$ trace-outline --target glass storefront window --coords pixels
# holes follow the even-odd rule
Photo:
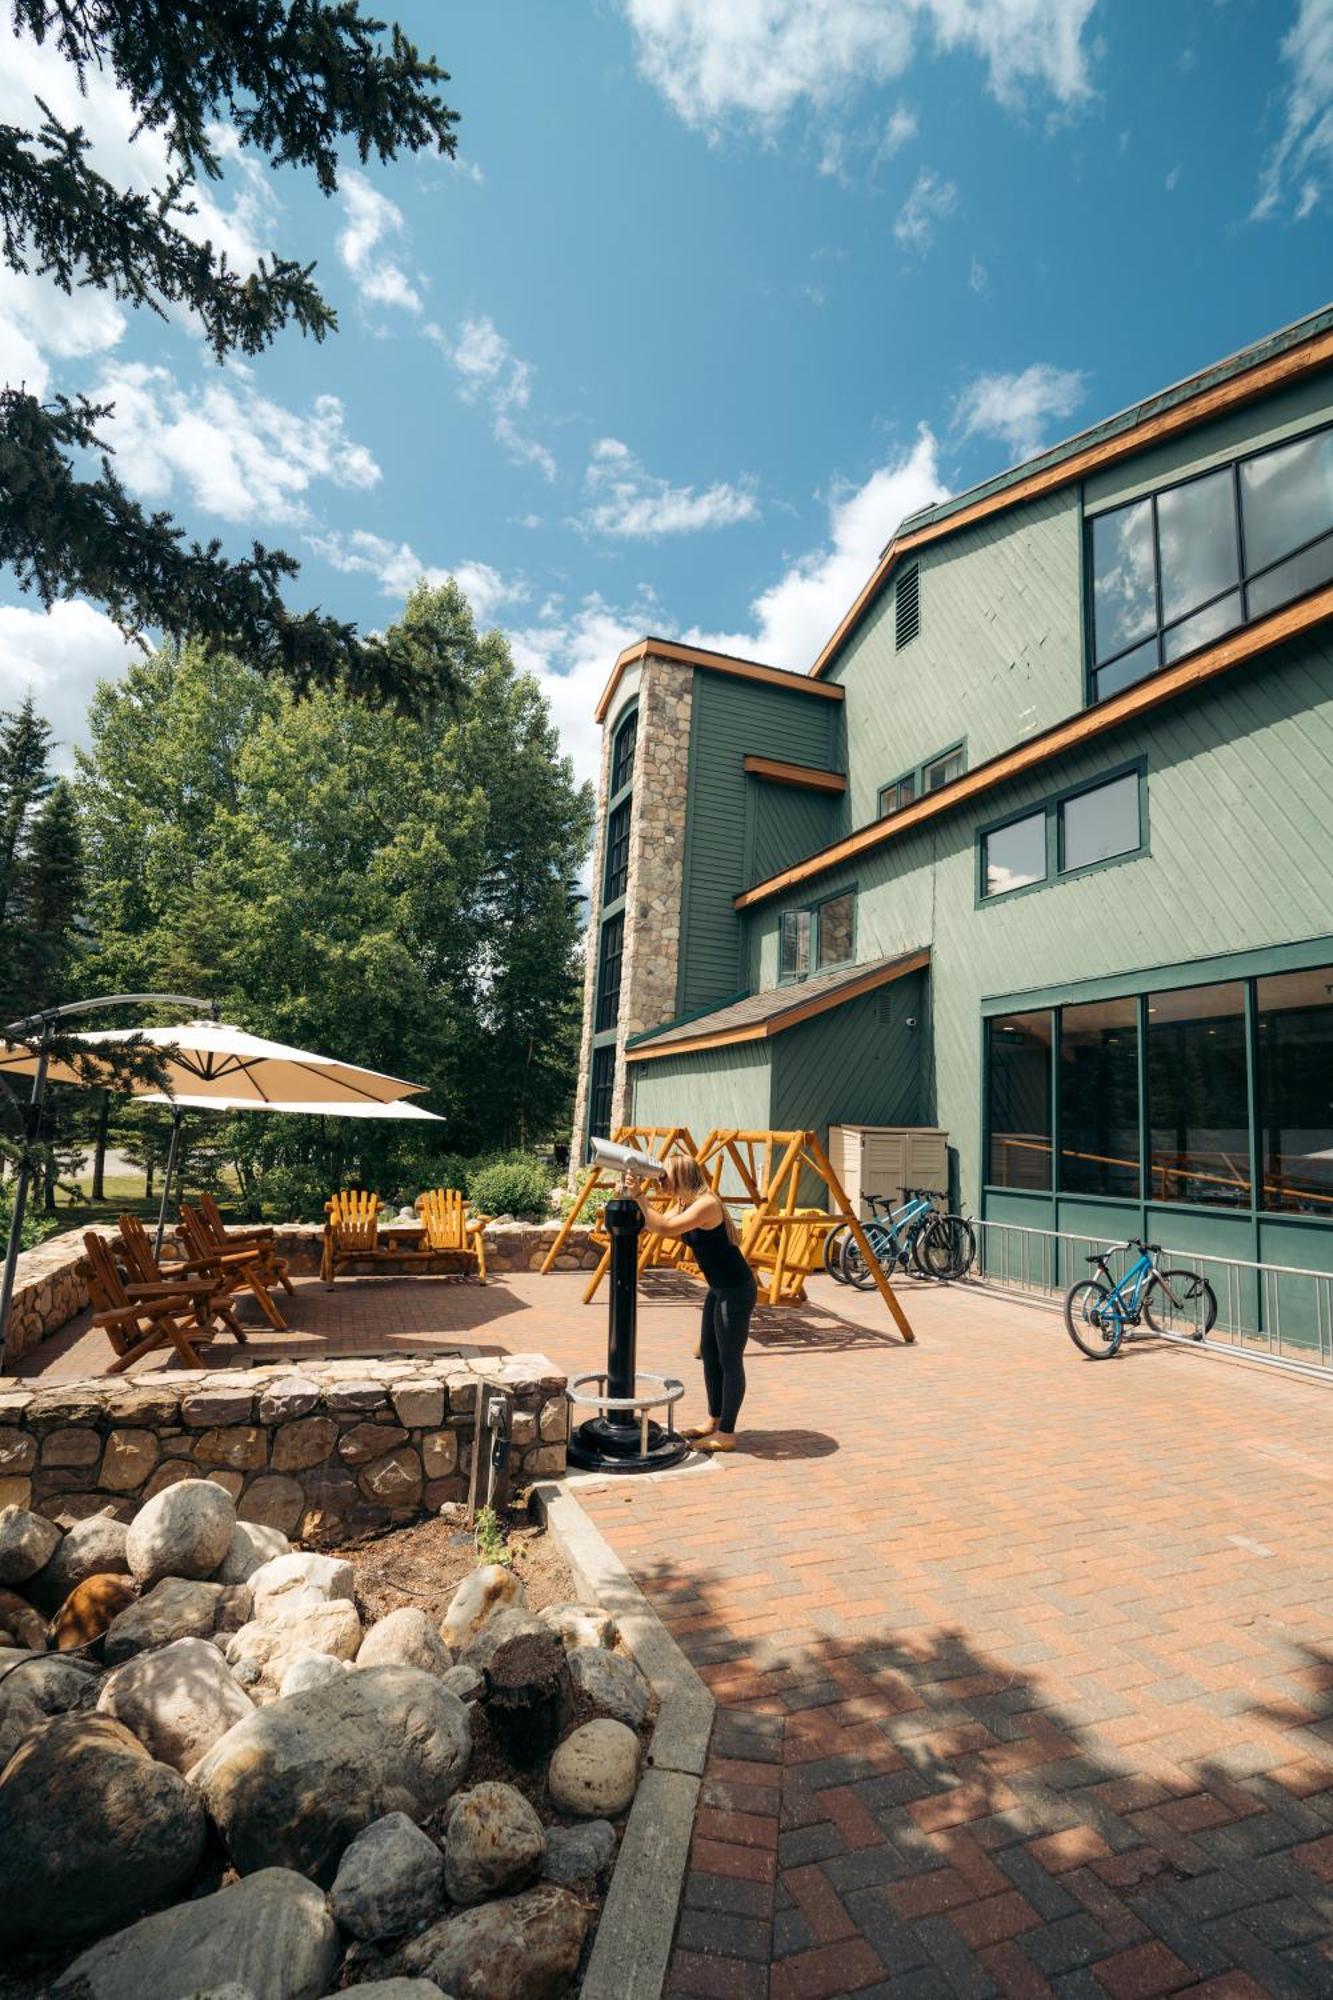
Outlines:
[[[1157,1200],[1249,1208],[1251,1194],[1244,983],[1231,982],[1153,994],[1147,1002],[1146,1047],[1150,1157],[1149,1196]]]
[[[1333,967],[1265,977],[1257,981],[1257,1032],[1263,1185],[1260,1204],[1265,1209],[1333,1217]]]
[[[987,1177],[990,1185],[1002,1188],[1045,1190],[1051,1187],[1052,1119],[1052,1015],[1046,1011],[993,1018],[988,1024]]]
[[[1140,1194],[1140,1150],[1137,999],[1132,997],[1061,1009],[1059,1030],[1060,1190],[1071,1193],[1136,1197]]]

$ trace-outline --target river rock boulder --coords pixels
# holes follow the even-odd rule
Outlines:
[[[547,1636],[547,1629],[519,1605],[499,1608],[475,1630],[464,1647],[460,1657],[461,1663],[480,1669],[489,1666],[502,1646],[512,1639],[528,1634]]]
[[[520,1609],[526,1606],[525,1590],[520,1579],[505,1565],[492,1564],[482,1566],[471,1572],[458,1587],[447,1609],[440,1627],[440,1635],[455,1656],[461,1653],[485,1623],[500,1609]]]
[[[582,1903],[568,1890],[549,1884],[541,1884],[521,1894],[470,1909],[434,1925],[405,1948],[402,1957],[406,1972],[424,1974],[457,2000],[554,2000],[564,1994],[578,1964],[589,1917]]]
[[[302,1655],[285,1669],[279,1688],[279,1694],[282,1699],[321,1686],[349,1671],[352,1663],[329,1654],[315,1653]]]
[[[246,1685],[261,1682],[272,1691],[280,1687],[290,1664],[310,1654],[327,1654],[349,1662],[355,1659],[362,1639],[362,1627],[354,1604],[345,1598],[311,1602],[291,1597],[267,1605],[265,1620],[252,1620],[236,1631],[226,1643],[226,1659]]]
[[[131,1522],[126,1541],[126,1554],[130,1571],[144,1588],[164,1578],[204,1579],[212,1575],[229,1553],[236,1526],[235,1506],[229,1495],[209,1480],[188,1479],[171,1484],[145,1503]]]
[[[260,1523],[238,1520],[229,1549],[214,1577],[215,1581],[228,1584],[248,1582],[257,1570],[290,1550],[289,1538],[280,1530]]]
[[[241,1874],[272,1866],[289,1866],[327,1886],[347,1845],[363,1827],[391,1812],[404,1812],[418,1823],[437,1811],[460,1784],[471,1754],[471,1725],[466,1707],[433,1675],[406,1666],[368,1668],[263,1707],[231,1729],[189,1774]]]
[[[548,1771],[548,1791],[553,1804],[562,1811],[590,1818],[612,1818],[628,1809],[637,1788],[640,1744],[634,1732],[621,1721],[600,1717],[574,1730],[555,1750]]]
[[[614,1718],[636,1730],[641,1727],[646,1717],[650,1690],[646,1678],[632,1659],[599,1648],[577,1647],[568,1654],[569,1673],[573,1685],[597,1714]]]
[[[266,1869],[211,1894],[147,1917],[92,1947],[73,1963],[52,1990],[68,2000],[192,2000],[194,1996],[238,1991],[261,2000],[317,2000],[331,1988],[338,1956],[338,1931],[322,1893],[299,1875],[284,1869]]]
[[[109,1667],[137,1655],[169,1644],[180,1638],[209,1638],[217,1631],[235,1631],[243,1624],[249,1612],[249,1595],[246,1585],[230,1586],[167,1576],[112,1619],[104,1637],[103,1656]]]
[[[580,1648],[608,1648],[614,1645],[617,1637],[617,1627],[614,1618],[599,1606],[570,1603],[561,1603],[545,1607],[538,1615],[541,1622],[557,1633],[568,1650]]]
[[[50,1637],[59,1651],[67,1651],[90,1644],[103,1634],[117,1616],[137,1599],[138,1584],[126,1574],[96,1574],[86,1579],[72,1591],[61,1606],[52,1622]]]
[[[47,1622],[28,1600],[11,1589],[0,1588],[0,1647],[21,1649],[28,1651],[45,1651],[47,1644]]]
[[[254,1704],[232,1676],[216,1646],[201,1638],[185,1637],[154,1651],[139,1654],[111,1672],[102,1684],[96,1708],[124,1724],[156,1759],[184,1773],[200,1760],[227,1731],[254,1711]]]
[[[447,1819],[445,1840],[445,1882],[450,1899],[457,1904],[475,1904],[497,1895],[510,1894],[534,1882],[541,1871],[546,1845],[543,1827],[530,1803],[513,1785],[489,1781],[456,1796]]]
[[[571,1827],[553,1827],[547,1830],[543,1877],[562,1886],[599,1882],[611,1869],[617,1850],[616,1830],[607,1820],[593,1820]]]
[[[311,1604],[339,1599],[351,1601],[354,1595],[355,1576],[352,1565],[344,1559],[306,1551],[293,1551],[270,1560],[255,1571],[248,1580],[252,1592],[255,1618],[262,1620],[294,1615]]]
[[[357,1655],[357,1667],[391,1664],[408,1665],[443,1675],[454,1665],[449,1651],[426,1613],[417,1607],[400,1607],[381,1618],[366,1632]]]
[[[126,1551],[128,1531],[125,1525],[104,1511],[75,1524],[66,1532],[44,1567],[34,1577],[24,1592],[48,1615],[54,1615],[77,1585],[97,1574],[125,1574],[129,1568]]]
[[[14,1504],[0,1509],[0,1586],[24,1582],[33,1577],[50,1561],[61,1541],[61,1529],[54,1523]]]
[[[395,1812],[377,1820],[357,1834],[342,1855],[329,1899],[333,1913],[342,1928],[358,1939],[369,1940],[398,1936],[419,1928],[437,1914],[442,1898],[444,1859],[434,1842],[405,1813]]]
[[[127,1728],[106,1715],[78,1713],[57,1716],[26,1737],[0,1776],[0,1935],[48,1940],[79,1938],[127,1920],[182,1887],[197,1867],[204,1845],[205,1821],[199,1797],[177,1772],[154,1760]]]

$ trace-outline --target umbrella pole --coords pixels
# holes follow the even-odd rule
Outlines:
[[[6,1372],[8,1362],[10,1314],[23,1226],[30,1169],[27,1151],[38,1135],[45,1092],[46,1078],[53,1023],[46,1019],[25,1123],[24,1148],[20,1158],[14,1194],[14,1203],[2,1281],[0,1285],[0,1374]]]
[[[183,1114],[179,1108],[173,1112],[172,1130],[164,1176],[154,1248],[154,1258],[160,1258],[165,1227],[168,1204],[177,1157]]]

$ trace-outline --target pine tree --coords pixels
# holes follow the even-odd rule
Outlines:
[[[260,353],[289,322],[317,341],[336,328],[335,316],[312,282],[310,265],[272,258],[244,277],[211,242],[198,243],[183,230],[193,186],[222,173],[215,126],[225,118],[242,146],[266,155],[271,165],[308,168],[326,197],[336,191],[339,146],[386,161],[428,148],[452,156],[456,117],[435,92],[448,75],[392,27],[360,15],[358,0],[11,0],[15,29],[53,47],[78,74],[105,72],[127,93],[144,126],[161,134],[171,163],[168,183],[147,193],[115,187],[90,164],[87,134],[64,126],[36,99],[31,130],[0,124],[0,255],[12,271],[44,273],[67,293],[88,285],[164,318],[172,307],[191,312],[217,359]],[[301,687],[331,683],[415,709],[454,687],[453,656],[421,634],[361,637],[353,624],[286,607],[281,590],[299,567],[289,555],[256,544],[242,561],[225,559],[217,542],[188,544],[166,513],[146,514],[126,493],[105,455],[99,477],[86,477],[84,453],[106,451],[98,428],[112,411],[78,395],[43,404],[20,385],[0,383],[0,561],[47,606],[78,593],[102,603],[128,636],[151,628],[233,648],[252,665]]]
[[[34,811],[50,792],[53,782],[48,769],[52,732],[44,719],[37,715],[30,693],[16,712],[0,714],[0,953],[15,948],[5,933],[12,932],[21,897],[20,885],[25,837]]]
[[[32,825],[23,872],[22,897],[24,943],[31,988],[38,1005],[47,1005],[67,996],[68,982],[77,950],[77,924],[84,903],[84,870],[82,841],[75,793],[66,779],[58,779]]]

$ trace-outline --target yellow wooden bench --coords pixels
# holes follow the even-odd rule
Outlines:
[[[478,1282],[484,1284],[486,1280],[484,1229],[493,1218],[468,1214],[464,1197],[457,1189],[435,1189],[422,1194],[414,1204],[424,1226],[425,1242],[421,1253],[432,1258],[449,1257],[475,1267]]]
[[[461,1270],[474,1269],[480,1284],[486,1280],[483,1232],[492,1217],[468,1215],[464,1198],[456,1189],[436,1189],[420,1196],[415,1205],[422,1226],[418,1240],[410,1244],[401,1240],[386,1245],[380,1241],[379,1195],[344,1190],[327,1201],[321,1272],[324,1283],[331,1288],[339,1269],[359,1262],[394,1266],[407,1270],[424,1265],[445,1262]],[[387,1220],[385,1234],[394,1235],[395,1225]]]

